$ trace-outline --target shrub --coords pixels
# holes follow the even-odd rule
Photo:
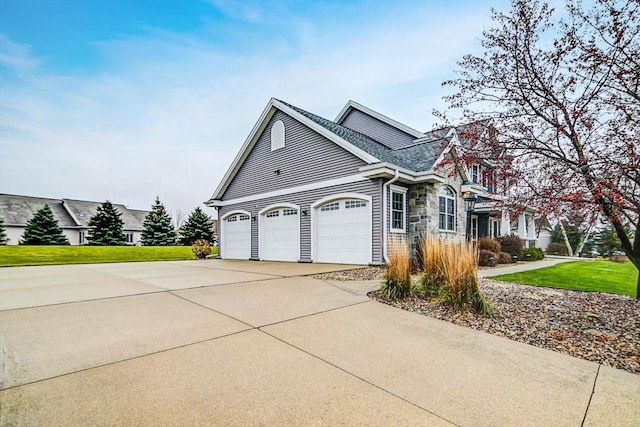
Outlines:
[[[512,263],[512,259],[511,255],[505,252],[501,252],[498,257],[498,263],[501,264],[508,264]]]
[[[626,255],[611,255],[609,258],[610,261],[618,263],[624,263],[628,262],[628,259]]]
[[[407,297],[411,292],[411,278],[410,274],[411,262],[410,252],[408,243],[406,239],[398,238],[391,238],[389,248],[389,262],[385,277],[385,281],[380,291],[382,296],[388,299],[399,299]]]
[[[211,254],[211,248],[210,243],[203,239],[197,239],[193,244],[191,248],[197,259],[206,259],[207,256]]]
[[[491,314],[492,309],[489,303],[481,293],[478,286],[477,271],[477,252],[472,244],[465,242],[445,242],[441,238],[424,237],[422,243],[424,266],[424,276],[421,282],[426,295],[437,295],[446,304],[452,307],[455,311],[466,310],[471,310],[477,313],[486,315]]]
[[[492,238],[486,237],[482,237],[478,242],[478,249],[481,250],[487,250],[495,253],[498,254],[501,252],[501,247],[500,242]]]
[[[495,252],[484,249],[479,250],[478,265],[481,266],[495,267],[497,263],[499,256]]]
[[[512,258],[517,256],[517,259],[522,259],[523,249],[523,243],[521,238],[516,235],[513,234],[505,236],[501,236],[497,238],[500,244],[500,251],[508,253]]]
[[[555,255],[566,256],[568,255],[568,251],[566,245],[562,243],[551,243],[547,246],[546,253],[550,255]]]
[[[525,248],[523,251],[523,260],[528,261],[535,261],[544,259],[544,255],[543,251],[539,248]]]

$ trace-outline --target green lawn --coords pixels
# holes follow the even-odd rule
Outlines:
[[[629,262],[622,264],[604,260],[599,260],[594,262],[577,261],[559,264],[554,266],[525,272],[504,275],[493,277],[497,280],[526,284],[583,291],[593,291],[635,296],[638,273],[635,267]]]
[[[0,267],[13,266],[62,264],[108,263],[117,262],[155,261],[168,260],[185,260],[196,259],[189,246],[152,247],[147,246],[0,246]],[[212,247],[212,255],[217,255],[217,247]]]

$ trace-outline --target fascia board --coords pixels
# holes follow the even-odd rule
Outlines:
[[[380,162],[380,160],[363,150],[357,147],[323,127],[282,103],[277,100],[273,100],[274,106],[297,120],[326,138],[337,144],[342,148],[358,157],[368,163],[375,163]]]
[[[238,153],[218,186],[209,201],[204,203],[210,206],[206,203],[221,198],[231,181],[246,158],[261,132],[265,128],[268,121],[272,116],[275,111],[273,110],[275,99],[271,98]]]
[[[363,176],[367,177],[385,175],[391,177],[395,176],[395,171],[398,171],[400,179],[413,183],[426,182],[444,182],[445,178],[439,175],[432,170],[419,172],[411,171],[405,168],[399,167],[389,163],[380,163],[382,164],[369,165],[359,168],[359,170]]]
[[[425,137],[425,134],[386,116],[360,104],[350,99],[348,102],[338,115],[334,121],[336,123],[341,124],[342,121],[346,116],[350,108],[353,108],[365,113],[385,123],[417,138]]]

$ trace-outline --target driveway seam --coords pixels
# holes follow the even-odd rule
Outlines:
[[[598,366],[594,380],[592,390],[586,407],[583,419],[581,423],[581,427],[583,427],[586,421],[589,409],[590,409],[591,402],[594,395],[597,381],[599,374],[600,369],[602,365],[598,363]]]
[[[7,387],[0,390],[0,393],[16,388],[36,384],[42,382],[51,380],[95,369],[109,366],[124,362],[142,358],[174,350],[221,339],[256,329],[257,328],[251,327],[249,328],[219,336],[196,341],[152,352],[134,356],[89,367],[57,375]]]
[[[260,328],[256,329],[268,336],[277,340],[303,353],[308,355],[333,367],[367,384],[401,400],[409,404],[457,427],[461,427],[460,425],[437,414],[405,398],[374,383],[351,372],[333,363],[282,339],[265,331]]]
[[[169,291],[168,293],[185,301],[215,313],[229,318],[248,326],[252,329],[257,329],[257,327],[246,322],[236,318],[230,315],[216,310],[210,307],[201,304],[176,294],[172,291]]]
[[[296,317],[258,326],[255,326],[256,329],[261,329],[259,328],[267,327],[284,323],[313,316],[326,313],[345,308],[352,307],[358,305],[372,302],[371,298],[365,301],[361,301],[354,303],[328,309],[308,314],[303,315]]]

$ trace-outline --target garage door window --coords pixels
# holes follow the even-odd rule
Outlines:
[[[361,200],[349,200],[345,202],[345,209],[352,209],[366,207],[366,202]]]
[[[334,202],[325,205],[320,208],[322,209],[320,209],[322,212],[339,210],[339,202]]]
[[[271,218],[275,217],[279,217],[279,210],[275,210],[275,211],[270,212],[266,214],[266,217]]]
[[[283,216],[288,216],[297,215],[297,213],[298,213],[296,209],[284,209],[283,212]]]

